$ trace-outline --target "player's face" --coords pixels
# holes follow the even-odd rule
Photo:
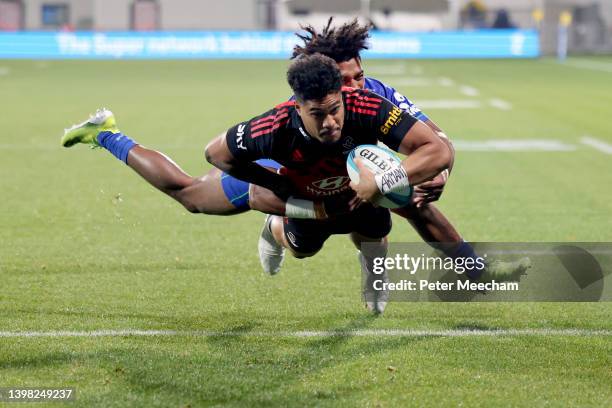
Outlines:
[[[365,80],[364,73],[359,59],[355,58],[337,64],[341,72],[343,84],[345,86],[363,89]]]
[[[337,142],[341,137],[341,133],[344,121],[344,106],[342,98],[342,93],[340,91],[329,94],[323,98],[316,100],[298,101],[296,104],[297,111],[301,118],[305,128],[309,135],[323,143],[327,144]]]

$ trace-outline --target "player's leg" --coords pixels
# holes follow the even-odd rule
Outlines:
[[[215,168],[213,168],[205,175],[199,178],[191,185],[181,190],[177,193],[175,198],[185,206],[191,212],[215,215],[232,215],[244,212],[250,210],[250,184],[234,177]],[[276,172],[281,167],[279,163],[268,159],[262,159],[255,162],[271,171]]]
[[[258,244],[258,248],[261,265],[266,273],[273,275],[279,273],[285,254],[287,248],[295,258],[306,258],[314,255],[320,250],[330,234],[327,230],[330,221],[319,221],[304,219],[297,219],[289,218],[273,215],[268,215],[263,227]]]
[[[478,255],[470,244],[462,239],[460,235],[443,213],[433,203],[428,203],[420,207],[410,206],[391,210],[396,214],[408,220],[425,242],[440,250],[447,256],[453,258],[473,259],[474,267],[466,271],[464,275],[473,280],[488,281],[492,280],[503,281],[517,281],[531,266],[531,261],[526,257],[513,262],[495,261],[488,263],[484,271],[476,267]]]
[[[177,164],[164,154],[157,151],[145,148],[123,134],[117,129],[112,111],[100,110],[93,117],[79,125],[67,130],[61,142],[64,146],[69,147],[77,143],[87,143],[99,147],[104,147],[119,159],[123,161],[153,186],[175,199],[191,212],[221,215],[230,215],[248,210],[248,205],[239,206],[234,204],[226,194],[222,180],[222,173],[216,169],[199,178],[192,177],[182,170]],[[248,183],[242,189],[248,193]]]
[[[350,235],[352,241],[359,251],[358,256],[363,278],[363,296],[367,309],[376,314],[382,314],[386,307],[388,300],[389,292],[386,290],[376,290],[377,285],[376,281],[388,282],[388,276],[385,270],[380,273],[375,273],[375,259],[380,258],[385,258],[387,254],[388,244],[387,236],[391,229],[391,220],[389,211],[383,208],[374,208],[369,206],[357,210],[353,222],[353,230]]]
[[[440,242],[449,243],[459,243],[463,241],[460,235],[451,223],[437,207],[433,203],[428,203],[419,208],[415,206],[409,206],[390,210],[409,221],[414,228],[424,241],[432,243]]]
[[[433,203],[428,203],[418,208],[413,205],[391,210],[396,214],[408,220],[423,240],[435,248],[440,250],[447,256],[454,259],[461,258],[474,259],[475,264],[478,257],[471,245],[463,240],[458,232],[442,212]],[[480,272],[474,265],[473,270],[467,271],[465,275],[473,279],[478,279]]]
[[[234,178],[216,168],[212,168],[208,173],[201,177],[197,178],[195,182],[191,185],[182,189],[175,194],[175,198],[185,206],[190,212],[214,215],[232,215],[242,213],[249,210],[248,199],[248,191],[249,187],[248,183],[242,181]]]

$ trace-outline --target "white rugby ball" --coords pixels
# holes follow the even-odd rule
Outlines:
[[[401,165],[401,159],[391,150],[375,145],[360,145],[351,151],[348,156],[346,164],[349,177],[355,183],[359,183],[360,177],[355,161],[357,158],[361,158],[363,164],[375,174],[379,174]],[[409,204],[411,200],[413,190],[412,185],[404,191],[400,192],[388,193],[380,198],[375,204],[387,208],[396,208],[403,207]]]

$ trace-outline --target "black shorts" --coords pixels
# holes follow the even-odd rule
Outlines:
[[[314,220],[306,219],[284,218],[284,233],[291,248],[298,253],[310,254],[316,252],[321,249],[324,243],[331,235],[338,234],[346,234],[354,232],[369,238],[382,238],[388,235],[391,230],[391,219],[389,210],[385,208],[376,208],[368,204],[365,204],[348,214],[328,220]]]

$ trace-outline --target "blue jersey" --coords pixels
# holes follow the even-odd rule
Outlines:
[[[365,79],[364,88],[384,97],[403,110],[410,114],[414,117],[422,121],[426,121],[430,119],[412,102],[398,91],[382,82],[374,78],[366,77]]]
[[[365,77],[364,88],[373,92],[387,99],[391,102],[417,119],[424,121],[430,120],[427,116],[407,98],[393,88],[374,78]],[[249,184],[241,180],[235,178],[224,172],[221,179],[223,190],[227,198],[237,209],[249,210]],[[278,169],[281,165],[271,160],[265,160],[265,164],[262,160],[261,165]],[[296,96],[292,96],[289,100],[294,100]]]

